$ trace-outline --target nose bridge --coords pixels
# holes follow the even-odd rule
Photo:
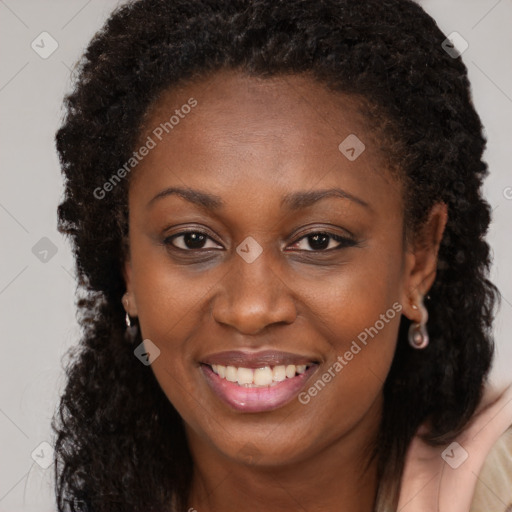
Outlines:
[[[283,323],[292,323],[296,316],[295,306],[291,290],[278,274],[272,255],[268,249],[260,254],[254,261],[246,260],[238,254],[233,254],[230,270],[222,281],[223,285],[221,293],[217,295],[213,308],[214,319],[218,322],[235,328],[241,332],[248,334],[255,334],[270,324]]]

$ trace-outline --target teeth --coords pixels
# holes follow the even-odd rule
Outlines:
[[[274,367],[273,372],[273,381],[276,382],[280,382],[285,380],[286,379],[285,366],[281,365],[279,366]]]
[[[270,385],[273,381],[273,373],[270,367],[265,367],[263,368],[259,368],[254,370],[254,376],[253,383],[258,386],[265,386]]]
[[[237,368],[232,366],[227,366],[229,367],[226,367],[225,377],[228,381],[232,382],[236,382],[237,380]]]
[[[287,378],[291,378],[295,376],[296,370],[296,366],[294,365],[288,365],[287,367],[286,365],[285,373]]]
[[[281,365],[273,367],[267,366],[260,368],[254,369],[242,367],[226,366],[215,364],[211,366],[213,371],[222,378],[224,378],[230,382],[235,382],[244,387],[265,386],[269,386],[275,383],[281,382],[288,378],[292,378],[305,372],[309,365]]]
[[[239,385],[249,384],[253,383],[254,374],[254,370],[252,369],[240,367],[239,369],[238,367],[237,377],[237,381]]]

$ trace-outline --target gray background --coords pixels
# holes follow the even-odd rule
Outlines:
[[[51,457],[51,447],[39,444],[52,441],[49,419],[65,382],[60,360],[66,350],[76,342],[79,335],[75,320],[73,262],[69,246],[56,230],[56,207],[62,195],[62,183],[53,139],[62,117],[61,100],[71,84],[70,71],[92,36],[118,2],[111,0],[0,0],[0,33],[2,65],[0,72],[0,152],[1,156],[0,219],[1,226],[0,309],[2,332],[2,356],[0,360],[0,512],[55,510],[53,494],[53,465],[44,470],[39,464]],[[495,325],[498,350],[492,380],[501,382],[511,378],[512,346],[510,335],[512,327],[512,298],[510,221],[512,216],[512,176],[510,170],[512,159],[512,30],[512,0],[428,0],[420,2],[447,35],[456,30],[470,44],[462,57],[468,67],[476,106],[485,127],[489,142],[485,157],[492,173],[486,182],[485,193],[494,211],[494,219],[488,238],[494,253],[492,277],[502,291],[503,303]],[[60,46],[49,58],[43,60],[30,46],[43,31],[50,33]]]

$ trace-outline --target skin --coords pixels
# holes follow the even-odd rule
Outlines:
[[[206,356],[220,351],[273,349],[305,355],[320,363],[306,389],[326,372],[365,328],[371,327],[396,301],[402,305],[402,314],[418,323],[421,313],[411,305],[429,290],[434,280],[438,247],[446,221],[446,206],[435,205],[423,230],[414,236],[415,243],[404,244],[403,188],[386,167],[385,154],[357,108],[353,98],[329,91],[307,76],[292,75],[262,80],[231,71],[225,71],[167,92],[148,111],[140,142],[192,96],[199,104],[143,159],[132,176],[129,191],[129,253],[124,268],[130,316],[138,316],[143,338],[151,340],[162,351],[151,367],[164,392],[184,420],[195,469],[188,505],[201,512],[238,511],[250,505],[251,511],[323,510],[372,511],[377,487],[375,460],[369,463],[368,450],[377,435],[382,409],[382,390],[395,350],[400,317],[399,313],[305,406],[295,399],[278,409],[261,413],[246,413],[232,410],[209,389],[198,364]],[[344,197],[329,197],[294,211],[280,204],[286,194],[339,187],[368,205]],[[186,187],[217,195],[226,204],[215,210],[204,209],[175,194],[149,202],[167,187]],[[315,250],[306,236],[324,232],[352,238],[357,243],[333,250],[341,244],[330,238],[326,249]],[[350,134],[356,134],[367,148],[355,161],[349,161],[337,147]],[[264,252],[250,264],[236,253],[237,246],[248,236],[254,237]],[[181,252],[168,240],[187,227],[207,233],[203,246],[185,245],[185,236],[173,239]]]

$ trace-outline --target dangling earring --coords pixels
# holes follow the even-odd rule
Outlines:
[[[138,325],[132,325],[130,317],[128,311],[129,301],[126,293],[123,297],[122,302],[124,304],[126,312],[125,318],[126,328],[124,335],[125,339],[128,343],[133,344],[135,341],[138,329]]]
[[[415,304],[411,305],[413,309],[420,309],[422,317],[419,323],[411,323],[408,333],[408,339],[409,343],[413,348],[418,349],[424,349],[429,343],[429,336],[426,328],[426,324],[428,320],[428,312],[423,303],[422,297],[419,301],[419,306]]]

